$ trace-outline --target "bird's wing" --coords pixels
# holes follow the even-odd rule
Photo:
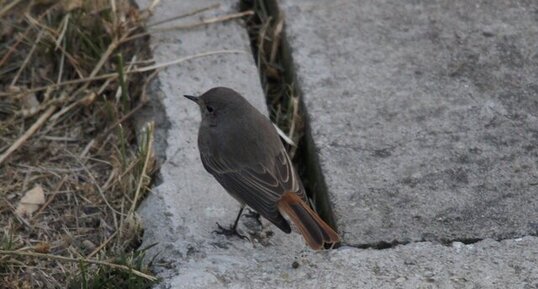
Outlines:
[[[289,225],[278,211],[277,202],[285,192],[297,192],[302,199],[305,199],[304,194],[304,190],[297,176],[290,160],[283,147],[270,166],[260,163],[248,166],[235,163],[233,161],[202,154],[202,161],[207,171],[211,173],[228,192],[232,195],[245,203],[281,229],[286,232],[290,232]]]

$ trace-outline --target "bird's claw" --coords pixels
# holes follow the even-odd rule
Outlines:
[[[260,219],[260,214],[255,211],[248,209],[248,213],[244,214],[244,216],[248,218],[255,219],[259,225],[262,225],[262,223]]]
[[[216,224],[217,224],[218,229],[213,231],[215,233],[220,235],[231,236],[235,235],[242,239],[247,239],[248,241],[248,237],[243,235],[238,232],[236,228],[232,225],[228,228],[226,228],[222,226],[217,222]]]

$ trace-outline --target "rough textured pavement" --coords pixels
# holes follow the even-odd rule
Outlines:
[[[212,50],[229,49],[246,50],[245,54],[214,55],[189,61],[162,71],[154,87],[157,98],[162,99],[162,110],[156,113],[166,118],[167,129],[157,141],[166,160],[161,169],[162,183],[155,187],[141,206],[139,212],[143,219],[145,230],[143,246],[158,243],[149,253],[158,255],[154,269],[163,280],[157,288],[526,288],[538,288],[538,238],[530,237],[499,242],[487,239],[471,245],[456,243],[447,246],[426,242],[413,243],[384,250],[360,249],[346,246],[327,252],[313,252],[306,248],[301,237],[296,234],[286,235],[266,223],[261,230],[252,219],[243,218],[241,229],[246,233],[252,233],[252,242],[213,234],[216,221],[227,225],[235,216],[238,205],[202,167],[196,146],[199,117],[199,110],[181,94],[200,94],[211,87],[221,85],[235,88],[263,111],[265,107],[256,67],[253,62],[245,29],[238,20],[192,29],[153,34],[151,46],[157,63]],[[195,10],[216,3],[209,1],[168,1],[159,3],[153,22]],[[357,221],[357,226],[377,216],[378,206],[393,206],[404,213],[410,209],[405,202],[394,204],[380,204],[369,198],[370,206],[365,208],[358,199],[357,206],[371,211],[371,216]],[[221,7],[202,13],[204,19],[236,11],[236,1],[221,1]],[[316,74],[335,73],[335,68],[342,59],[329,59],[319,56],[310,60],[324,67]],[[306,21],[313,6],[301,7],[286,1],[287,13],[305,10],[297,21]],[[326,118],[321,114],[317,117],[311,116],[313,124],[319,124],[323,119],[337,131],[341,128],[340,117]],[[356,135],[370,132],[360,130],[338,138],[340,142],[348,142],[347,147],[353,147]],[[361,177],[376,177],[374,173],[358,172],[373,164],[362,161],[354,172]],[[439,205],[417,191],[408,202],[416,202],[415,197],[434,206]],[[350,85],[358,79],[341,79],[344,71],[333,79],[323,80]],[[337,104],[340,98],[369,94],[335,94],[329,100]],[[179,21],[183,23],[192,23],[200,20],[200,14]],[[404,89],[401,96],[393,96],[390,101],[404,101],[408,96]],[[386,102],[395,118],[399,113],[388,100],[378,99]],[[345,231],[346,241],[354,242],[352,231]],[[298,49],[293,52],[296,60],[305,52]],[[522,114],[513,121],[525,121],[527,116]],[[440,135],[439,141],[448,146],[450,142]],[[513,128],[503,122],[497,125],[503,129]],[[434,179],[433,185],[442,186],[443,180]],[[393,151],[371,154],[399,155]],[[378,97],[382,97],[386,87],[380,87]],[[374,230],[364,238],[370,238],[379,232]],[[379,73],[365,68],[366,75]],[[342,177],[347,182],[351,175],[342,173]],[[380,54],[380,59],[398,57]],[[355,39],[342,41],[354,46]],[[303,90],[308,97],[310,89],[304,85]],[[425,65],[422,77],[430,73]],[[370,121],[379,115],[367,114]],[[421,188],[426,183],[416,183],[414,187]],[[440,82],[438,89],[445,91],[444,84]],[[532,168],[521,168],[528,173],[532,174]],[[347,50],[340,45],[330,49]],[[342,37],[353,32],[340,31]],[[302,86],[308,82],[300,75]],[[320,145],[322,156],[328,152]],[[386,184],[397,186],[395,179]],[[356,241],[360,243],[385,238]],[[378,230],[385,231],[382,221]],[[148,3],[141,0],[140,6],[144,7]],[[496,163],[489,164],[502,171]],[[425,114],[425,110],[415,112],[420,115]],[[490,149],[482,154],[494,154]],[[401,162],[402,166],[416,164]],[[417,95],[426,95],[418,89]],[[312,31],[322,28],[311,26]],[[319,51],[327,49],[320,45]],[[520,160],[516,153],[513,159]],[[521,166],[529,164],[519,161]],[[404,115],[412,115],[408,110]]]
[[[443,0],[429,1],[364,0],[360,1],[282,0],[280,4],[287,21],[286,32],[310,121],[311,130],[339,228],[348,244],[373,244],[392,241],[501,239],[538,234],[538,1],[489,1]]]

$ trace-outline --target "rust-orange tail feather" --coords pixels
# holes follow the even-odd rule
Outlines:
[[[282,196],[278,203],[278,207],[281,213],[283,213],[288,216],[303,236],[307,244],[314,250],[319,250],[326,247],[324,245],[333,245],[340,241],[339,235],[327,224],[296,194],[292,192],[288,192]]]

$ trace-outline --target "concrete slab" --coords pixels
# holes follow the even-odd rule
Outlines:
[[[290,266],[291,256],[276,255],[271,259],[260,258],[260,254],[253,254],[246,263],[237,263],[234,268],[219,272],[223,282],[203,283],[199,288],[219,288],[219,286],[230,288],[385,288],[508,288],[536,288],[538,284],[538,269],[535,265],[538,260],[538,239],[534,237],[526,237],[519,240],[508,240],[500,242],[489,239],[470,245],[455,243],[450,246],[437,245],[428,242],[416,243],[385,250],[363,250],[347,247],[321,254],[317,254],[309,252],[295,258],[299,265],[296,269]],[[182,288],[196,288],[187,286]]]
[[[489,239],[470,245],[465,245],[461,243],[454,243],[450,246],[437,245],[428,242],[416,243],[384,250],[359,250],[348,247],[341,248],[326,255],[309,256],[298,269],[290,271],[291,280],[285,283],[272,282],[273,288],[405,288],[413,289],[420,288],[536,288],[538,284],[538,268],[534,265],[538,260],[537,237],[526,237],[519,240],[508,240],[500,242]]]
[[[339,230],[348,244],[373,244],[393,241],[499,239],[538,234],[538,2],[502,0],[488,1],[442,0],[428,1],[362,0],[358,1],[280,0],[280,4],[286,16],[286,31],[310,123],[313,139],[319,154],[321,169],[329,191]]]

